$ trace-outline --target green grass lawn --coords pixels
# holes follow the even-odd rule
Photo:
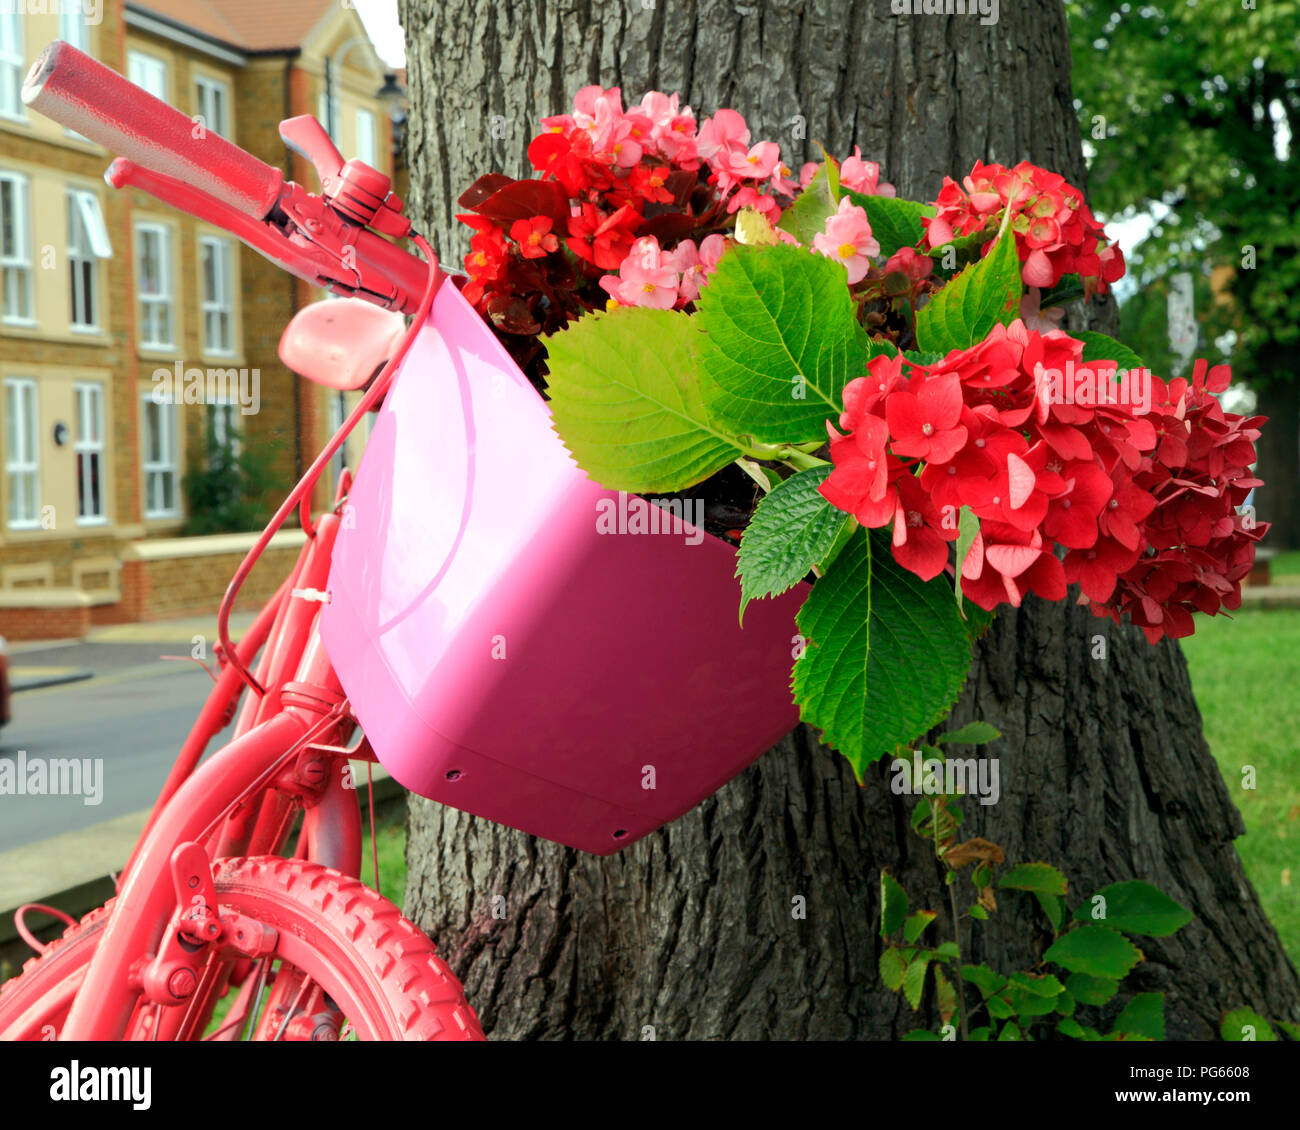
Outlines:
[[[1197,634],[1182,642],[1208,741],[1233,798],[1243,815],[1248,832],[1235,842],[1249,876],[1292,961],[1300,965],[1300,775],[1300,609],[1238,612],[1233,619],[1197,617]],[[1242,789],[1242,768],[1248,764],[1256,768],[1256,789]],[[1300,553],[1288,557],[1300,574]],[[1279,577],[1274,559],[1274,580]]]
[[[1272,559],[1270,566],[1271,579],[1276,583],[1293,584],[1300,580],[1300,550],[1282,551]]]

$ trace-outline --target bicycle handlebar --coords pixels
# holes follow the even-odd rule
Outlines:
[[[282,173],[209,130],[197,131],[193,120],[66,42],[57,41],[47,46],[33,65],[23,85],[22,98],[26,105],[139,165],[188,184],[258,220],[265,218],[277,201],[284,182]]]

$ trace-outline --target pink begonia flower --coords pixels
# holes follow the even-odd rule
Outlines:
[[[933,269],[933,260],[926,256],[919,255],[912,247],[906,246],[901,248],[888,259],[885,266],[886,273],[901,273],[916,283],[929,276]]]
[[[896,193],[895,187],[887,183],[879,183],[879,163],[862,160],[860,148],[855,145],[853,155],[844,159],[840,167],[839,177],[841,186],[861,194],[894,197]]]
[[[820,164],[816,162],[808,162],[801,166],[799,177],[799,181],[801,188],[806,189],[812,181],[820,167]]]
[[[742,115],[735,110],[721,109],[703,123],[697,138],[697,150],[701,158],[712,163],[717,154],[736,149],[747,151],[750,143],[750,131]]]
[[[699,158],[696,149],[696,123],[691,107],[679,107],[679,96],[675,93],[670,96],[659,92],[650,92],[644,96],[638,111],[651,122],[650,136],[660,155],[679,167],[688,168],[698,167]]]
[[[798,183],[790,179],[794,174],[790,168],[779,162],[771,177],[770,185],[771,193],[793,198],[799,187]]]
[[[879,243],[874,237],[865,211],[846,197],[840,200],[838,211],[827,219],[824,230],[813,238],[813,250],[842,264],[847,268],[849,285],[855,284],[865,277],[871,266],[871,258],[881,253]]]
[[[681,280],[679,290],[680,297],[686,301],[695,301],[699,296],[701,287],[706,284],[727,244],[725,238],[718,233],[705,238],[697,248],[693,240],[683,240],[674,251],[672,260],[677,270],[681,271]]]
[[[677,302],[679,277],[671,259],[662,252],[655,237],[649,236],[636,240],[630,252],[623,261],[618,275],[605,275],[598,281],[619,305],[672,309]]]
[[[733,214],[743,207],[748,206],[753,207],[765,216],[774,227],[781,215],[781,208],[773,196],[761,195],[753,186],[744,186],[729,199],[727,210],[728,214]]]

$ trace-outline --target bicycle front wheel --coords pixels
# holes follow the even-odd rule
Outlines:
[[[456,976],[436,953],[432,942],[391,903],[356,879],[311,862],[273,857],[220,860],[214,867],[214,885],[221,910],[242,914],[277,929],[275,953],[254,963],[212,959],[193,1002],[169,1008],[142,1002],[132,1018],[128,1038],[329,1040],[351,1035],[364,1040],[482,1040],[483,1032]],[[0,990],[0,1039],[57,1039],[108,916],[106,907],[92,912]],[[224,997],[228,1003],[217,1020],[210,1019]]]

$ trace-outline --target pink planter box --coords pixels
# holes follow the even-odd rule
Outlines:
[[[321,631],[332,662],[381,763],[405,788],[464,810],[598,855],[614,852],[680,815],[751,763],[798,721],[789,690],[796,611],[804,592],[751,604],[740,629],[734,550],[700,530],[665,520],[659,534],[599,533],[601,509],[639,504],[602,489],[580,472],[552,428],[548,407],[453,285],[445,285],[382,408],[354,486],[334,555]]]

